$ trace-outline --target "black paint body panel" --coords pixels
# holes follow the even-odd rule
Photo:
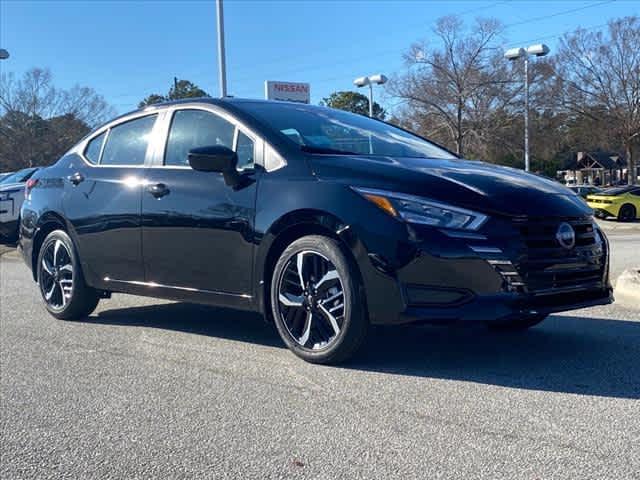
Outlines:
[[[567,310],[588,304],[602,304],[612,302],[608,273],[608,249],[603,232],[598,232],[597,243],[579,251],[582,264],[602,268],[599,280],[579,288],[575,298],[568,294],[566,303],[528,291],[508,290],[504,277],[491,261],[499,259],[511,262],[516,269],[524,269],[529,254],[518,223],[543,217],[556,221],[591,218],[591,211],[581,199],[557,183],[512,169],[461,160],[383,158],[306,154],[290,145],[242,110],[242,100],[211,100],[207,103],[217,106],[262,137],[286,162],[286,166],[272,171],[256,168],[240,188],[226,185],[221,174],[181,168],[163,168],[152,162],[142,167],[101,167],[89,165],[75,153],[68,154],[53,166],[36,173],[37,184],[23,205],[20,246],[27,264],[33,269],[36,250],[44,234],[58,224],[69,232],[77,248],[87,283],[99,289],[234,307],[266,313],[271,266],[283,240],[306,232],[327,234],[339,240],[355,266],[364,284],[368,310],[372,323],[399,323],[417,321],[498,319],[525,314]],[[368,187],[417,195],[486,213],[491,218],[479,231],[485,240],[456,239],[435,228],[408,224],[393,218],[352,190],[352,186]],[[407,293],[411,288],[442,289],[439,298],[463,299],[454,304],[412,305]],[[169,192],[158,199],[149,193],[147,185],[165,184]],[[481,245],[500,249],[500,255],[479,253],[470,247]],[[76,186],[68,178],[78,172],[85,179]]]

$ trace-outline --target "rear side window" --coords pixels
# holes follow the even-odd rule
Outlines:
[[[173,117],[167,142],[165,157],[165,166],[188,166],[188,150],[200,147],[220,145],[233,149],[233,139],[235,127],[230,123],[222,118],[210,112],[199,110],[192,110],[187,109],[176,111]]]
[[[86,147],[84,155],[90,162],[95,164],[99,163],[100,158],[100,154],[102,147],[103,142],[107,132],[105,132],[91,140]]]
[[[139,166],[144,165],[146,154],[150,139],[151,134],[157,115],[150,115],[142,118],[135,119],[111,128],[103,152],[100,164],[105,165],[126,165]]]

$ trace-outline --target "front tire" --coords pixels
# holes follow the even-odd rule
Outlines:
[[[55,230],[48,235],[43,242],[38,255],[37,266],[37,275],[39,287],[45,307],[50,314],[58,319],[73,320],[85,318],[95,310],[100,298],[99,292],[86,285],[75,248],[71,239],[64,230]]]
[[[490,321],[486,322],[487,328],[492,331],[499,332],[513,332],[524,331],[540,323],[546,319],[548,315],[532,315],[530,316],[508,320]]]
[[[314,235],[300,238],[292,243],[282,254],[275,266],[271,282],[271,303],[273,316],[278,332],[289,349],[300,358],[311,363],[334,364],[344,361],[351,357],[363,343],[369,326],[365,305],[364,289],[356,265],[345,254],[337,241],[327,237]]]

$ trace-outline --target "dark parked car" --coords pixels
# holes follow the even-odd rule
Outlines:
[[[608,273],[608,243],[585,203],[565,187],[522,171],[459,159],[445,149],[401,129],[367,117],[316,106],[242,99],[208,99],[152,106],[117,118],[86,137],[51,167],[36,173],[22,210],[21,249],[50,313],[61,319],[75,319],[91,314],[100,299],[120,292],[219,305],[263,313],[275,326],[288,347],[305,360],[326,364],[346,359],[361,345],[370,324],[481,321],[496,329],[524,329],[542,321],[550,313],[612,302]]]

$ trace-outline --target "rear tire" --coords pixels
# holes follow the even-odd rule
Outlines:
[[[369,328],[363,285],[356,265],[343,251],[339,243],[331,238],[315,235],[300,238],[292,243],[282,254],[276,264],[271,281],[271,303],[274,322],[281,337],[289,349],[297,356],[308,362],[322,364],[335,364],[346,360],[355,354],[364,341]]]
[[[534,315],[516,319],[495,321],[490,321],[486,322],[488,329],[495,332],[513,332],[524,331],[540,323],[546,319],[548,315]]]
[[[628,222],[632,221],[636,219],[636,210],[634,205],[630,204],[625,204],[621,206],[618,215],[618,220],[621,222]]]
[[[73,320],[85,318],[95,310],[100,298],[98,291],[86,285],[76,250],[70,237],[62,230],[55,230],[47,235],[43,242],[39,252],[36,268],[39,287],[45,307],[50,314],[58,319]]]

